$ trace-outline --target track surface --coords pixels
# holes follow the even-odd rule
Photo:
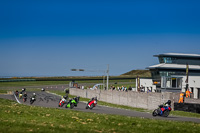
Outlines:
[[[147,113],[134,111],[122,109],[113,108],[104,106],[97,105],[96,107],[91,110],[89,109],[85,109],[86,105],[86,103],[80,101],[78,104],[78,106],[71,110],[75,110],[87,112],[101,113],[106,114],[111,114],[128,116],[133,117],[139,117],[153,119],[169,120],[178,121],[188,121],[198,123],[200,123],[200,119],[196,118],[182,117],[173,116],[169,115],[168,117],[162,117],[156,116],[158,117],[153,117],[151,113]],[[40,106],[45,107],[58,108],[63,109],[70,110],[69,108],[65,108],[65,104],[63,107],[58,107],[58,103],[60,99],[60,96],[52,94],[46,92],[42,92],[36,91],[38,92],[35,92],[37,96],[36,101],[30,106]],[[17,97],[14,95],[0,95],[0,98],[3,98],[18,101],[18,102],[23,104],[30,105],[30,98],[33,92],[27,92],[28,98],[26,102],[22,102],[24,101],[18,97]]]

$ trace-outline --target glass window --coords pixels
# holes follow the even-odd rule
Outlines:
[[[182,78],[177,78],[177,88],[182,88]]]
[[[182,88],[182,78],[180,77],[172,77],[162,76],[161,79],[161,87],[164,88]]]

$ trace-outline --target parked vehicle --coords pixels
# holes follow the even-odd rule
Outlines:
[[[86,108],[86,109],[90,108],[88,109],[93,109],[96,105],[97,104],[97,100],[95,99],[87,103]]]

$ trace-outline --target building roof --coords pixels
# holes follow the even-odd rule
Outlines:
[[[147,69],[158,69],[156,68],[165,69],[186,69],[186,65],[180,64],[170,64],[162,63],[160,64],[159,64],[147,67]],[[189,65],[189,70],[200,70],[200,65]]]
[[[200,58],[200,54],[190,54],[176,53],[163,53],[165,54],[154,55],[154,57],[166,56],[171,57],[189,57],[192,58],[190,57],[195,58]]]

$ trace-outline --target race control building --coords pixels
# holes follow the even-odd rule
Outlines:
[[[194,98],[200,99],[200,54],[190,54],[170,53],[166,53],[164,54],[154,55],[154,57],[158,57],[159,61],[160,64],[155,65],[147,67],[151,72],[152,79],[140,79],[140,85],[145,91],[150,90],[154,92],[181,92],[179,91],[185,92],[186,90],[186,84],[190,85],[189,86],[189,90],[193,93]]]

